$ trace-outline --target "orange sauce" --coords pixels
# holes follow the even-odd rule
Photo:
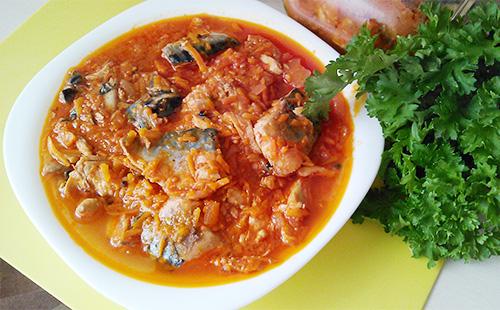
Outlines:
[[[121,273],[136,279],[158,284],[189,287],[196,286],[216,285],[252,277],[277,266],[305,246],[324,226],[333,214],[343,195],[350,176],[352,161],[352,140],[353,126],[348,105],[343,97],[337,96],[331,104],[330,120],[322,124],[320,134],[310,155],[311,160],[316,164],[326,166],[336,165],[337,173],[333,176],[312,176],[304,178],[305,186],[309,192],[308,215],[303,222],[298,243],[284,246],[275,236],[265,241],[273,244],[271,255],[273,262],[251,273],[228,272],[215,268],[209,261],[209,256],[205,255],[186,263],[178,269],[174,269],[149,257],[140,246],[113,247],[106,236],[112,224],[116,223],[116,217],[104,213],[91,222],[82,223],[74,219],[74,210],[80,200],[88,195],[84,193],[78,193],[62,198],[58,188],[58,179],[52,175],[43,176],[42,181],[55,215],[76,243],[93,257],[107,266]],[[110,59],[116,64],[127,61],[145,72],[156,70],[163,76],[170,76],[174,71],[170,65],[160,57],[160,50],[166,43],[175,41],[185,36],[194,16],[185,16],[161,21],[135,29],[113,40],[88,56],[75,68],[81,72],[91,72]],[[214,31],[229,33],[242,42],[249,35],[259,35],[271,41],[288,58],[299,58],[303,66],[310,70],[322,70],[323,65],[313,54],[289,38],[279,33],[262,26],[239,20],[201,15],[197,16]],[[57,119],[66,115],[71,107],[59,104],[56,98],[47,118],[41,137],[40,157],[47,153],[46,139],[53,134],[53,125]],[[110,133],[103,128],[102,132],[87,136],[93,148],[101,152],[117,153],[112,143],[107,144],[103,142]],[[234,179],[248,179],[252,188],[258,187],[258,179],[252,176],[250,167],[245,167],[244,161],[236,165],[231,159],[226,159],[235,172]],[[195,64],[189,64],[177,73],[193,85],[200,83],[202,78]],[[274,100],[289,91],[284,85],[277,85],[274,90]],[[166,124],[162,129],[171,130],[178,120],[173,116],[174,121]],[[285,182],[292,182],[295,176],[284,177]]]

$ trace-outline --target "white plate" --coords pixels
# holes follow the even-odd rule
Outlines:
[[[336,212],[316,237],[299,252],[277,267],[250,279],[216,286],[193,288],[183,288],[155,285],[130,278],[108,268],[90,256],[72,240],[53,214],[44,192],[39,174],[39,140],[43,124],[49,108],[67,70],[103,44],[135,27],[163,19],[182,15],[203,13],[240,19],[267,26],[290,37],[311,51],[325,64],[338,57],[338,53],[305,28],[291,19],[266,5],[254,0],[208,1],[184,0],[180,1],[147,1],[129,9],[99,26],[66,49],[49,63],[31,80],[17,99],[11,111],[6,125],[4,141],[4,155],[7,174],[17,198],[31,220],[50,245],[76,273],[95,289],[122,306],[135,309],[181,308],[213,308],[221,309],[241,307],[261,297],[285,281],[301,268],[334,236],[350,217],[365,195],[373,181],[379,167],[383,145],[383,136],[378,122],[368,117],[364,108],[354,120],[354,148],[352,174],[345,193]],[[352,89],[343,91],[352,108],[354,102]]]

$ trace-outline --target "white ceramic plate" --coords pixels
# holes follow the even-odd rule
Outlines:
[[[147,1],[129,9],[96,28],[66,49],[49,63],[31,80],[17,99],[11,111],[6,125],[4,141],[4,156],[8,176],[18,200],[33,223],[52,247],[74,271],[95,289],[122,306],[134,309],[183,308],[213,308],[221,309],[241,307],[261,297],[285,281],[301,268],[334,236],[350,217],[365,195],[373,181],[379,167],[383,145],[383,136],[378,122],[368,117],[364,109],[355,117],[354,148],[352,174],[341,203],[333,216],[316,237],[299,252],[277,267],[250,279],[223,285],[194,288],[180,288],[157,285],[135,280],[110,269],[91,257],[72,240],[55,217],[44,193],[39,174],[39,140],[43,124],[49,108],[67,70],[76,65],[87,55],[112,39],[136,27],[170,17],[202,13],[235,18],[267,26],[290,37],[311,51],[325,64],[338,57],[338,53],[305,28],[286,16],[260,2],[252,0],[209,1],[183,0],[179,1]],[[346,89],[344,93],[352,108],[354,101],[352,89]]]

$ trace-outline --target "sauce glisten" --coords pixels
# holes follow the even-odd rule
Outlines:
[[[104,264],[126,275],[149,282],[179,286],[214,285],[250,277],[275,266],[303,247],[324,225],[333,213],[346,187],[351,167],[353,126],[348,105],[340,95],[333,100],[330,119],[318,128],[300,113],[306,99],[303,90],[304,79],[314,70],[320,70],[323,66],[310,52],[284,36],[261,26],[237,20],[204,15],[197,15],[164,20],[135,29],[100,48],[69,71],[58,96],[51,106],[41,137],[41,178],[55,214],[71,236],[84,250]]]

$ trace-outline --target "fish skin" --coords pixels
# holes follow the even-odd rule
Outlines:
[[[212,33],[197,36],[198,41],[193,43],[193,47],[201,54],[206,57],[212,56],[222,51],[236,46],[240,44],[240,42],[234,38],[226,34],[222,33],[212,32]],[[167,44],[162,50],[162,57],[169,61],[172,66],[176,66],[187,63],[194,62],[194,57],[182,46],[186,41],[185,37],[179,41]]]
[[[141,155],[145,160],[153,160],[162,150],[168,153],[170,157],[177,158],[192,149],[202,150],[211,152],[215,152],[218,146],[216,138],[217,134],[216,130],[212,128],[203,129],[195,128],[181,131],[174,131],[166,133],[158,142],[155,147],[148,149],[144,149]],[[181,137],[186,134],[190,134],[198,138],[197,141],[179,141]]]

